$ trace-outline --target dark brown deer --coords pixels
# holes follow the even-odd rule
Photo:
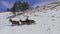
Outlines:
[[[20,25],[19,21],[14,21],[16,20],[9,19],[9,20],[12,24],[13,25]]]
[[[33,20],[29,20],[28,18],[26,19],[27,25],[31,24],[35,24],[35,21]]]
[[[20,18],[21,25],[24,25],[28,23],[26,21],[22,21]]]
[[[24,21],[23,21],[20,19],[22,25],[28,24],[26,25],[35,24],[35,21],[33,20],[29,20],[28,18]]]

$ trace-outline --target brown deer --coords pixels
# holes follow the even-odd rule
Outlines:
[[[13,25],[20,25],[19,21],[14,21],[16,20],[9,19],[9,20],[12,24]]]
[[[26,19],[27,25],[31,24],[35,24],[35,21],[33,20],[29,20],[28,18]]]
[[[28,23],[26,21],[22,21],[20,18],[21,25],[24,25]]]
[[[20,19],[22,25],[28,24],[26,25],[35,24],[35,21],[33,20],[29,20],[28,18],[24,21],[23,21]]]

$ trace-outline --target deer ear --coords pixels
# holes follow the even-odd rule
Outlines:
[[[20,18],[20,20],[21,20],[21,19]]]

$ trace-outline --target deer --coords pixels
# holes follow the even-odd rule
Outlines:
[[[31,24],[35,24],[35,21],[33,20],[29,20],[28,18],[26,19],[27,25]]]
[[[9,20],[12,24],[13,25],[20,25],[19,21],[14,21],[16,20],[9,19]]]
[[[26,21],[22,21],[20,18],[21,25],[24,25],[28,23]]]
[[[22,25],[28,24],[26,25],[35,24],[35,21],[33,20],[29,20],[27,17],[25,21],[23,21],[20,19]]]

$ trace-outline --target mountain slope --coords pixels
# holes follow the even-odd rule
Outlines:
[[[26,25],[18,26],[10,27],[12,26],[8,26],[12,24],[8,21],[10,20],[6,18],[12,15],[10,12],[2,13],[0,13],[0,33],[3,34],[60,34],[60,8],[59,10],[60,6],[60,5],[56,4],[47,4],[47,5],[36,8],[35,8],[31,10],[26,10],[29,11],[25,13],[14,18],[11,19],[16,20],[20,21],[18,20],[20,19],[25,20],[27,16],[28,17],[29,15],[29,19],[35,20],[36,22],[36,24],[30,25]],[[52,9],[51,10],[51,8],[52,8]]]

